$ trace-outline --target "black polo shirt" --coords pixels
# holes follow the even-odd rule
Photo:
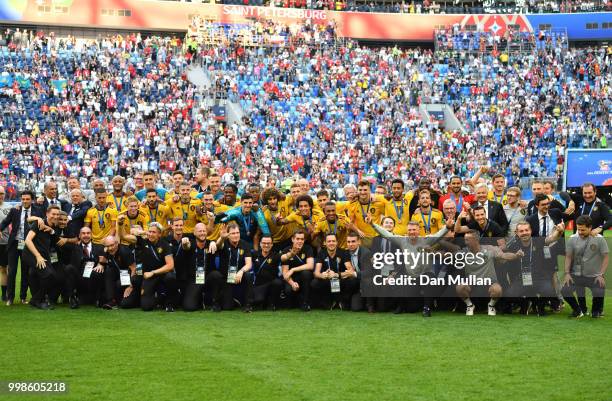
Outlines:
[[[165,256],[172,255],[169,244],[163,239],[158,240],[156,244],[152,244],[148,239],[144,239],[138,235],[136,246],[136,257],[137,263],[142,263],[142,269],[143,273],[158,269],[165,265]]]
[[[190,249],[188,250],[180,249],[179,254],[183,265],[182,268],[186,280],[195,280],[196,271],[198,266],[204,266],[206,274],[214,269],[214,255],[209,254],[208,250],[210,242],[206,240],[203,248],[197,247],[196,240],[194,237],[189,237],[190,241]]]
[[[253,279],[255,285],[262,285],[268,283],[278,277],[279,273],[280,259],[280,254],[272,251],[266,256],[264,257],[260,249],[259,251],[253,251],[252,257],[253,259]]]
[[[314,253],[310,245],[304,243],[304,245],[298,254],[293,256],[291,259],[283,263],[283,265],[288,265],[289,269],[301,266],[305,264],[308,258],[314,257]],[[289,247],[281,251],[281,255],[288,253],[293,248]]]
[[[36,249],[44,259],[46,259],[49,264],[50,262],[50,254],[52,245],[56,244],[60,238],[57,233],[56,229],[54,234],[52,234],[39,230],[38,223],[34,222],[30,224],[30,231],[37,233],[32,241]],[[31,260],[35,260],[35,256],[31,253],[27,247],[25,247],[23,253],[24,251],[24,256],[31,258]],[[48,225],[46,218],[43,224]]]
[[[345,263],[351,261],[348,251],[337,249],[333,258],[326,249],[322,249],[317,256],[316,260],[316,264],[322,263],[321,272],[324,272],[331,269],[333,272],[338,273],[344,272],[346,269]]]
[[[227,274],[229,266],[235,266],[237,272],[245,266],[245,259],[251,256],[250,248],[251,248],[249,244],[243,240],[240,240],[236,246],[233,246],[230,241],[226,239],[221,250],[218,251],[220,258],[220,270],[225,275]]]
[[[127,246],[120,244],[115,254],[112,255],[106,251],[104,255],[107,260],[107,268],[113,268],[118,270],[128,270],[130,265],[134,264],[134,256],[132,250]]]
[[[489,219],[487,221],[484,228],[481,228],[479,224],[474,220],[472,219],[467,225],[468,228],[476,230],[480,233],[481,245],[492,245],[497,246],[497,239],[505,237],[504,233],[501,227],[495,222]]]

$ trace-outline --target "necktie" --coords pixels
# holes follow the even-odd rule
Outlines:
[[[83,253],[85,258],[89,258],[89,252],[88,247],[89,246],[85,245],[83,247]]]
[[[357,253],[355,252],[356,253],[351,253],[351,262],[356,271],[359,272],[359,268],[358,263]]]
[[[542,217],[542,236],[545,237],[547,236],[547,216],[543,216],[545,217]]]

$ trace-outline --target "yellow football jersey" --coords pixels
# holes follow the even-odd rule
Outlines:
[[[188,204],[184,204],[181,202],[175,203],[171,201],[168,201],[166,206],[170,208],[171,214],[171,220],[177,218],[182,218],[184,222],[184,226],[183,231],[187,234],[192,234],[194,230],[196,224],[201,221],[200,217],[197,213],[197,208],[201,206],[202,202],[200,200],[192,199]]]
[[[95,207],[88,210],[84,220],[85,224],[91,227],[92,235],[92,242],[96,244],[101,244],[104,238],[110,235],[110,233],[114,231],[118,214],[116,210],[109,207],[106,208],[102,211]]]
[[[430,208],[429,213],[422,213],[418,208],[412,216],[411,220],[419,223],[420,231],[420,237],[436,233],[444,227],[443,218],[442,212],[434,208]]]

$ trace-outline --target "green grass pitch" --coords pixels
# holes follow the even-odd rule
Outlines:
[[[4,363],[0,381],[65,381],[69,386],[68,394],[42,395],[0,395],[2,400],[290,400],[467,400],[576,400],[601,401],[612,400],[612,380],[609,375],[612,364],[612,308],[608,299],[604,319],[568,319],[569,306],[560,314],[544,317],[515,315],[490,317],[482,313],[470,318],[460,313],[435,313],[431,319],[425,319],[419,314],[376,314],[318,311],[306,313],[298,311],[256,312],[247,316],[241,312],[149,313],[125,310],[105,311],[88,306],[74,311],[60,305],[55,311],[39,311],[25,305],[0,306],[1,348]]]

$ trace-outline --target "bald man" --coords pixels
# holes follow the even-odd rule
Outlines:
[[[79,233],[79,242],[74,246],[71,258],[71,264],[79,273],[78,298],[78,302],[102,306],[104,284],[103,275],[106,263],[104,256],[104,246],[92,243],[92,230],[88,227],[82,227]]]
[[[104,250],[104,258],[106,262],[106,266],[104,270],[104,286],[105,298],[103,308],[109,310],[118,308],[119,306],[128,308],[137,306],[138,302],[138,291],[136,283],[132,283],[132,279],[136,274],[136,267],[133,253],[128,246],[121,245],[118,238],[114,236],[108,236],[103,240]]]

